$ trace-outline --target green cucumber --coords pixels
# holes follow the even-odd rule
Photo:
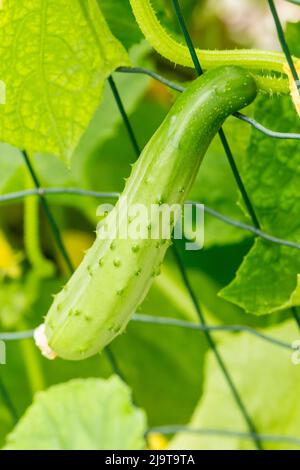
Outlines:
[[[162,240],[144,239],[136,240],[132,238],[122,239],[118,237],[114,240],[103,240],[98,237],[65,287],[56,297],[46,317],[44,331],[47,342],[47,351],[68,360],[79,360],[87,358],[99,352],[118,335],[123,332],[129,320],[147,294],[163,260],[169,244]],[[227,66],[214,69],[194,81],[178,99],[160,127],[151,139],[133,168],[122,195],[122,200],[126,197],[129,207],[135,204],[142,204],[149,208],[154,204],[183,204],[195,179],[201,162],[212,139],[228,116],[251,103],[256,96],[257,92],[255,81],[249,73],[243,69],[235,66]],[[114,209],[107,217],[120,215],[121,206],[120,199]]]

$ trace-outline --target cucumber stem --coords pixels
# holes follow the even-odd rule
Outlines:
[[[30,196],[25,200],[24,207],[24,241],[27,257],[36,273],[42,278],[50,277],[54,272],[54,266],[49,260],[45,258],[42,252],[40,244],[39,223],[39,202],[37,196]],[[25,189],[32,189],[32,184],[30,175],[26,172],[24,177],[25,179]]]

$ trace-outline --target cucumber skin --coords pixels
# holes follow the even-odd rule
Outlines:
[[[64,288],[55,298],[45,320],[46,327],[45,331],[50,348],[60,357],[69,360],[80,360],[85,359],[99,352],[118,335],[123,332],[132,315],[145,298],[164,258],[169,243],[160,243],[156,240],[128,240],[117,239],[113,242],[97,238],[80,265]],[[139,203],[149,207],[159,201],[169,204],[183,204],[195,179],[202,160],[211,141],[228,116],[251,103],[258,93],[255,82],[251,75],[243,69],[235,66],[215,68],[194,81],[178,99],[157,131],[147,145],[133,168],[122,195],[127,197],[128,205]],[[120,211],[120,200],[113,210]]]

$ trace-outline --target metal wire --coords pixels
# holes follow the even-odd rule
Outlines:
[[[34,332],[34,330],[25,330],[27,331],[13,332],[4,332],[0,333],[0,341],[7,341],[5,342],[13,341],[17,341],[22,340],[29,339],[33,338]]]
[[[218,436],[228,438],[234,438],[250,440],[257,439],[262,442],[277,443],[295,445],[300,447],[300,439],[292,436],[276,435],[262,434],[241,432],[222,429],[210,428],[195,428],[179,425],[169,425],[165,426],[152,427],[148,430],[147,435],[153,433],[157,433],[165,435],[170,435],[178,433],[196,434],[201,435],[214,436]]]
[[[239,112],[235,112],[232,116],[247,123],[259,131],[263,134],[269,137],[277,139],[292,140],[300,140],[300,133],[294,133],[278,132],[267,128],[258,122],[254,119],[243,114]],[[141,74],[149,76],[159,82],[160,82],[170,88],[181,93],[185,91],[186,87],[179,85],[174,82],[163,77],[157,73],[146,68],[140,67],[119,67],[116,71],[120,73],[135,74]]]
[[[42,195],[69,195],[86,196],[94,198],[111,199],[116,199],[121,195],[116,192],[100,192],[75,188],[41,188],[16,192],[15,192],[0,196],[0,203],[9,203],[14,202],[20,199],[35,195],[37,196]],[[208,206],[204,206],[204,211],[208,214],[225,223],[228,225],[247,231],[267,241],[284,246],[300,250],[300,244],[295,242],[273,236],[261,230],[237,220],[231,218],[219,212]],[[199,205],[200,201],[187,201],[187,203],[194,205]]]
[[[18,421],[18,415],[15,407],[12,401],[11,400],[6,388],[3,382],[0,377],[0,393],[6,406],[9,411],[12,418],[14,424],[16,424]]]
[[[252,420],[236,386],[226,365],[215,341],[209,330],[204,330],[204,334],[209,346],[212,351],[224,377],[240,411],[251,434],[257,434],[256,426]],[[191,300],[198,315],[201,324],[205,327],[207,326],[205,315],[204,315],[190,282],[184,265],[177,250],[175,245],[173,245],[173,250],[177,264],[185,286],[190,296]],[[254,438],[254,443],[258,450],[263,450],[262,445],[258,438]]]
[[[239,325],[217,325],[217,326],[198,324],[173,318],[154,316],[142,314],[135,314],[132,319],[134,322],[147,323],[155,325],[170,326],[188,329],[197,331],[202,332],[206,331],[215,332],[229,332],[233,333],[242,332],[255,336],[263,340],[279,347],[293,351],[295,350],[292,345],[286,342],[279,340],[268,335],[258,331],[253,328],[247,326]]]
[[[298,74],[295,66],[293,60],[289,47],[286,41],[283,29],[273,0],[268,0],[269,7],[274,20],[275,25],[277,32],[278,38],[281,45],[282,50],[284,53],[293,76],[296,85],[299,92],[300,92],[300,83]]]
[[[72,262],[68,254],[61,236],[59,228],[54,217],[46,199],[43,194],[39,193],[39,197],[46,216],[50,225],[53,234],[58,247],[68,267],[71,274],[74,269]],[[29,156],[25,150],[23,150],[22,153],[27,169],[31,176],[35,186],[38,191],[41,185],[37,175],[30,160]]]
[[[160,326],[169,326],[202,332],[206,331],[215,332],[227,332],[236,333],[240,332],[247,333],[267,342],[274,345],[290,351],[296,351],[292,344],[285,342],[247,326],[241,325],[219,325],[215,326],[209,325],[203,325],[174,318],[149,315],[138,313],[140,314],[134,314],[131,321],[136,323],[149,324]],[[8,332],[0,333],[0,341],[16,341],[29,339],[33,338],[34,330],[26,330],[28,331],[16,332]]]
[[[68,253],[65,246],[58,226],[46,199],[45,194],[41,188],[40,181],[27,152],[23,149],[22,153],[26,166],[32,178],[34,184],[36,188],[37,194],[40,200],[55,239],[57,246],[63,257],[66,263],[71,275],[75,269]],[[121,375],[120,370],[117,366],[117,363],[112,353],[107,346],[107,356],[113,370],[115,374],[120,375],[121,378],[124,379],[124,375]],[[110,81],[115,98],[118,100],[118,95],[113,80]],[[3,387],[0,387],[0,392],[2,393],[4,400],[8,403],[3,392]],[[10,406],[9,408],[13,417],[12,409]]]
[[[229,144],[226,136],[222,127],[219,131],[219,136],[233,174],[242,197],[253,224],[256,228],[260,229],[260,225],[253,206],[244,184],[240,175],[236,164]],[[196,71],[199,76],[203,74],[203,70],[199,60],[192,40],[188,30],[186,26],[180,6],[178,0],[171,0],[179,23],[185,40],[189,50]]]
[[[206,331],[204,334],[221,370],[226,381],[239,409],[251,434],[257,434],[256,426],[253,421],[237,389],[229,371],[210,332]],[[260,228],[255,212],[240,175],[237,167],[226,136],[222,128],[218,132],[227,157],[228,161],[245,204],[252,220],[253,224],[256,228]],[[178,0],[172,0],[173,6],[193,62],[198,75],[202,75],[203,71],[190,35],[186,26]],[[173,249],[176,261],[182,276],[183,281],[190,296],[199,318],[202,325],[206,326],[206,319],[201,309],[196,296],[189,281],[187,273],[175,245]],[[262,444],[258,438],[254,437],[253,440],[256,447],[259,451],[263,449]]]

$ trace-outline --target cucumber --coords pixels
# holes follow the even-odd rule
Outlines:
[[[163,260],[170,242],[165,240],[142,239],[137,240],[132,237],[103,240],[98,236],[82,262],[62,291],[56,296],[42,328],[46,343],[48,357],[55,355],[68,360],[82,360],[99,352],[117,336],[122,333],[131,317],[147,294]],[[142,204],[149,208],[154,204],[183,204],[195,179],[202,160],[211,141],[227,117],[231,114],[250,104],[256,96],[257,90],[255,82],[251,75],[243,69],[235,66],[227,66],[214,69],[194,81],[178,99],[157,131],[147,145],[133,168],[122,195],[112,212],[107,217],[107,226],[112,227],[111,220],[117,215],[123,218],[122,203],[126,197],[129,208],[136,204]],[[175,222],[175,217],[171,222],[172,228]]]

